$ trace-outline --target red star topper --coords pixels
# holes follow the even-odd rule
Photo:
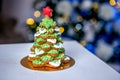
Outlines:
[[[43,12],[44,16],[51,17],[52,15],[52,11],[53,11],[50,7],[46,6],[48,7],[43,8]]]

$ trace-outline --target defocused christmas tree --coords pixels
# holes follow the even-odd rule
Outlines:
[[[61,31],[64,31],[62,37],[64,38],[62,39],[72,40],[76,40],[86,48],[100,58],[105,61],[116,65],[117,63],[117,68],[115,65],[114,67],[118,70],[116,71],[120,72],[120,23],[120,8],[119,3],[120,5],[120,0],[105,0],[107,1],[101,0],[35,0],[33,4],[33,7],[35,11],[33,14],[34,14],[34,16],[31,20],[31,18],[27,19],[27,24],[28,24],[32,34],[34,34],[36,29],[35,25],[39,25],[39,23],[43,17],[43,15],[41,15],[42,8],[46,6],[50,6],[54,11],[52,18],[57,21],[58,27],[61,27]],[[33,37],[32,36],[32,40],[30,36],[30,40],[28,41],[33,41]]]

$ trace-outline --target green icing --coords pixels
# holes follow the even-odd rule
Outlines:
[[[43,49],[39,48],[37,49],[40,51]]]
[[[35,64],[46,64],[42,61],[38,60],[33,60],[32,63]]]
[[[40,58],[43,60],[53,60],[53,57],[48,55],[45,55]]]
[[[36,46],[38,46],[40,45],[36,42],[34,42],[35,47]]]
[[[37,37],[36,42],[40,42],[45,40],[41,38],[38,38]]]
[[[45,34],[41,34],[40,36],[43,37],[47,37],[49,35]]]
[[[57,43],[55,45],[59,46],[61,44]]]
[[[63,48],[59,48],[59,51],[65,51],[65,49]]]
[[[37,25],[36,31],[38,31],[40,27],[38,26]]]
[[[31,50],[34,50],[33,46],[32,48],[31,46]]]
[[[55,54],[59,52],[56,50],[51,50],[47,53]]]
[[[41,24],[40,22],[40,26],[45,26],[43,27],[49,28],[51,26],[56,26],[56,22],[51,19],[47,18],[43,18]]]
[[[59,36],[58,35],[57,33],[55,33],[51,35],[55,36]]]
[[[51,34],[48,36],[56,37],[59,35],[56,33],[53,34]]]
[[[50,28],[50,30],[49,28],[47,32],[54,32],[54,29]]]
[[[41,58],[41,56],[35,56],[35,58]]]
[[[59,61],[58,60],[54,60],[51,62],[55,63]]]
[[[63,48],[59,48],[63,50],[65,49]]]
[[[56,58],[60,59],[58,58],[64,58],[65,57],[64,54],[59,54]]]
[[[58,41],[62,41],[62,38],[60,37],[58,37]]]
[[[49,48],[51,46],[48,44],[42,44],[41,47],[44,48]]]

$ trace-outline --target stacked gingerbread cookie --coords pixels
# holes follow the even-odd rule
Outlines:
[[[48,15],[47,17],[43,18],[39,25],[38,27],[37,25],[36,32],[34,35],[34,41],[33,45],[30,50],[30,53],[28,57],[28,61],[30,61],[32,63],[33,67],[58,67],[62,65],[62,64],[67,62],[71,59],[69,57],[65,56],[65,51],[63,47],[62,37],[61,39],[60,35],[61,33],[59,28],[57,27],[56,26],[56,22],[52,20]]]

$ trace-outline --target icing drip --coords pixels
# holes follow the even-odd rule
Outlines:
[[[39,31],[38,33],[37,31],[34,35],[35,37],[40,35]]]
[[[56,43],[56,39],[47,39],[47,41],[52,43]]]
[[[46,29],[42,29],[40,28],[38,33],[37,31],[34,35],[35,37],[40,35],[41,34],[45,33],[46,31]]]
[[[56,31],[58,32],[58,36],[59,35],[63,34],[60,32],[60,28],[56,27],[55,30]]]
[[[40,49],[35,48],[35,52],[37,56],[38,55],[45,53],[44,52],[43,50],[38,50]]]
[[[48,44],[44,44],[40,46],[43,48],[49,48],[51,46]]]
[[[60,54],[55,58],[59,58],[58,59],[64,58],[65,55],[64,54]]]
[[[51,62],[48,63],[51,65],[56,67],[60,66],[61,62],[61,60],[55,60]]]
[[[59,32],[58,35],[59,35],[63,34]]]
[[[59,28],[57,27],[56,26],[55,31],[59,31]]]
[[[61,43],[57,44],[55,44],[54,47],[57,48],[62,48],[63,46],[63,44]]]
[[[66,56],[65,56],[64,60],[70,60],[70,57]]]
[[[37,55],[33,54],[29,54],[28,56],[31,57],[35,57]]]
[[[40,28],[39,31],[40,34],[42,34],[46,32],[46,29],[44,29]]]

